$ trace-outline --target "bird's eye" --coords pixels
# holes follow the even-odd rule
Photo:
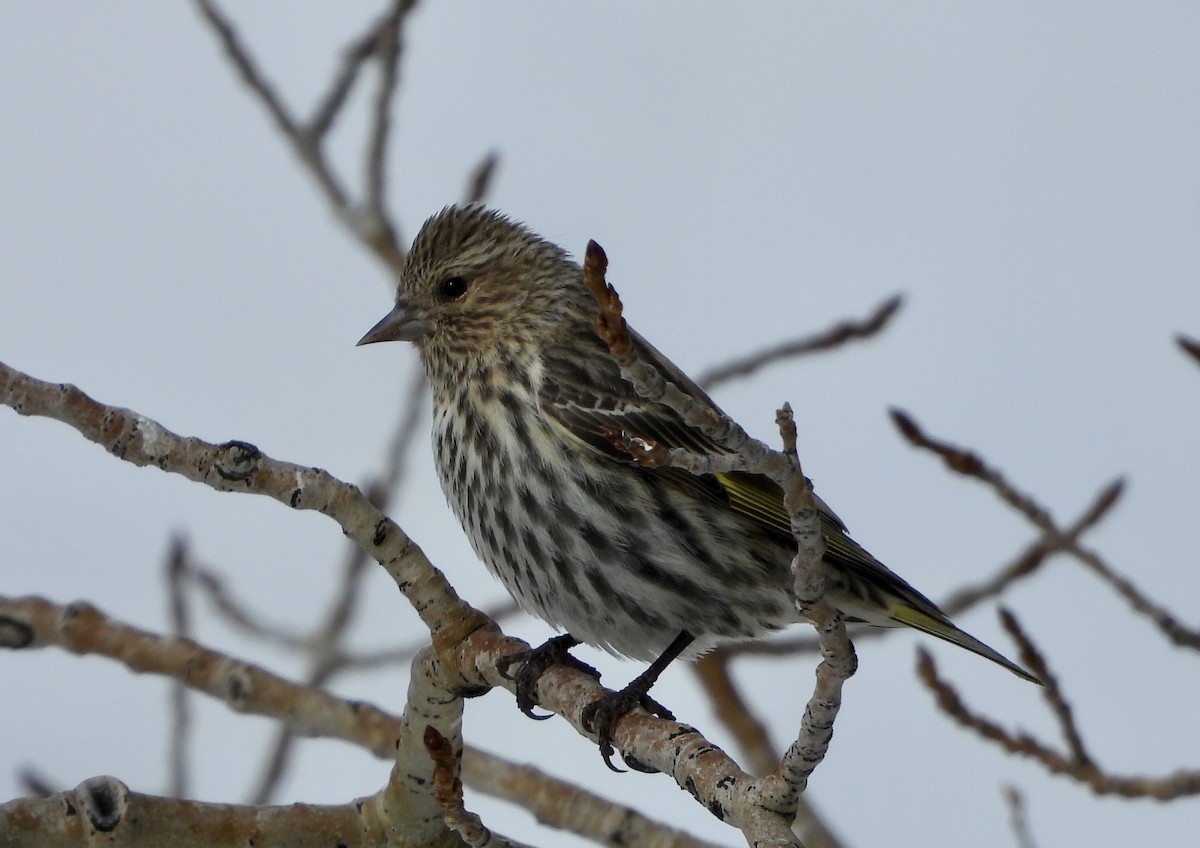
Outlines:
[[[448,301],[457,299],[466,293],[468,285],[466,279],[461,276],[452,276],[442,280],[438,286],[438,295],[443,301]]]

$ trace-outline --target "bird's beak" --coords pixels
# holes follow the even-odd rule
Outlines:
[[[430,332],[431,326],[425,321],[417,316],[412,309],[402,302],[398,302],[392,311],[376,324],[357,342],[357,346],[386,341],[415,341]]]

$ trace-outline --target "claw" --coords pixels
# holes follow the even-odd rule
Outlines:
[[[646,694],[647,686],[638,678],[620,691],[609,693],[594,701],[583,710],[580,720],[587,730],[596,734],[600,753],[607,767],[614,772],[621,773],[627,771],[612,764],[612,756],[615,751],[612,741],[612,728],[616,721],[631,710],[639,706],[653,715],[670,720],[676,718],[672,712]],[[624,761],[631,769],[645,773],[654,773],[658,771],[631,758],[623,756]]]
[[[535,720],[544,720],[552,717],[553,713],[535,714],[537,684],[542,674],[553,665],[560,664],[582,671],[600,680],[600,672],[572,656],[568,650],[580,643],[568,633],[547,640],[539,647],[509,655],[498,660],[497,667],[500,674],[516,684],[516,697],[518,708],[527,716]],[[510,675],[509,668],[519,662],[519,667]]]
[[[652,715],[671,720],[675,718],[671,711],[648,696],[648,692],[664,669],[692,643],[693,636],[685,631],[680,633],[654,662],[641,674],[620,691],[607,693],[587,706],[581,714],[581,722],[588,731],[596,734],[600,753],[607,767],[618,774],[624,771],[613,764],[612,728],[616,721],[629,711],[640,706]],[[539,715],[534,713],[536,686],[543,672],[557,662],[582,671],[600,680],[600,673],[592,667],[573,657],[568,650],[580,642],[568,633],[549,640],[537,648],[512,654],[496,661],[501,675],[515,683],[517,704],[523,713],[536,720],[548,719],[553,714]],[[657,770],[623,754],[624,761],[631,769],[652,774]],[[509,674],[509,668],[516,663],[521,663],[515,673]]]
[[[612,725],[622,716],[639,705],[653,715],[673,721],[675,716],[665,707],[649,697],[648,693],[663,670],[693,642],[693,636],[685,631],[679,633],[666,649],[651,664],[646,670],[620,691],[607,694],[586,707],[581,715],[581,720],[586,729],[596,734],[601,755],[608,769],[618,773],[624,770],[613,765]],[[632,769],[652,774],[656,770],[632,758],[623,755],[625,763]]]

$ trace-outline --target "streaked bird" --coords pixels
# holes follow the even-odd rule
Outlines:
[[[593,329],[598,307],[583,283],[581,268],[565,251],[498,212],[475,205],[446,208],[424,223],[405,261],[394,308],[358,342],[409,341],[418,349],[433,394],[433,450],[442,489],[476,552],[522,608],[567,633],[543,647],[545,656],[559,656],[579,641],[652,664],[627,687],[592,706],[588,716],[609,766],[611,722],[638,702],[669,714],[645,696],[662,670],[677,656],[694,657],[722,642],[753,639],[801,620],[792,598],[789,565],[796,549],[779,487],[766,477],[745,473],[703,475],[636,464],[620,446],[622,435],[702,453],[723,451],[667,407],[638,397]],[[1029,673],[954,624],[936,605],[856,543],[833,511],[817,497],[826,547],[826,597],[847,619],[886,627],[909,626],[971,651],[1033,681]],[[631,333],[637,353],[677,386],[705,404],[714,405],[704,391],[638,334]],[[518,676],[519,703],[529,713],[538,666],[535,655]]]

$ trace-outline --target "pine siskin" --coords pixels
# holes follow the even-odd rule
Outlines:
[[[358,344],[395,340],[415,342],[431,386],[434,405],[433,443],[442,488],[478,555],[523,608],[568,634],[550,642],[559,648],[585,642],[627,657],[654,661],[650,668],[592,718],[608,763],[610,723],[638,701],[667,712],[644,697],[658,675],[677,656],[694,657],[720,642],[753,638],[801,620],[791,597],[790,563],[796,548],[778,486],[762,476],[740,473],[695,476],[681,470],[640,467],[614,443],[614,431],[700,452],[720,450],[671,410],[636,395],[594,329],[597,305],[583,284],[581,267],[560,248],[496,212],[475,205],[447,208],[424,223],[405,262],[394,308]],[[953,624],[937,606],[851,540],[839,518],[817,497],[826,544],[826,598],[849,619],[886,627],[907,625],[968,649],[1032,681],[1027,672]],[[696,384],[634,332],[638,353],[684,391],[709,404],[713,403]]]

